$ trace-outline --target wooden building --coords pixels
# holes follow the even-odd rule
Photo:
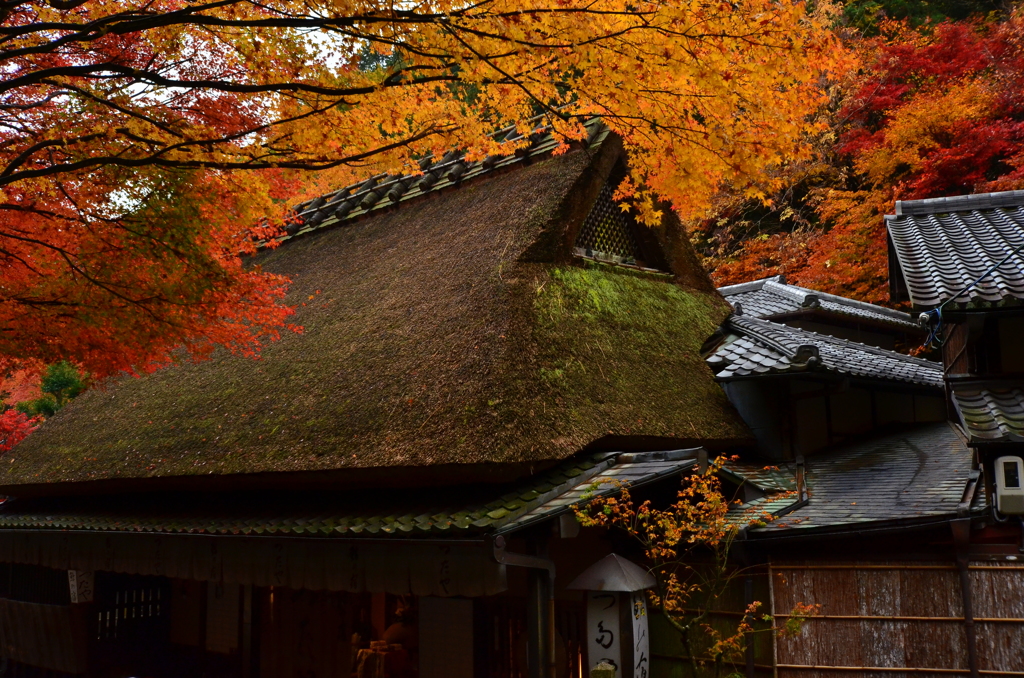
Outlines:
[[[745,530],[736,544],[738,561],[757,568],[773,613],[784,615],[798,603],[822,605],[799,637],[774,640],[771,647],[755,647],[748,653],[748,676],[762,670],[786,677],[953,675],[1024,675],[1024,499],[1020,504],[1024,422],[1024,341],[1017,330],[1024,327],[1024,192],[896,202],[896,214],[886,217],[890,246],[890,282],[893,300],[911,302],[914,312],[923,314],[917,341],[942,344],[942,365],[879,349],[906,346],[914,339],[910,315],[832,298],[770,279],[722,289],[735,311],[705,348],[709,363],[757,437],[759,449],[728,469],[744,503],[736,513],[759,507],[778,517],[764,527]],[[763,461],[774,460],[778,468],[766,472]]]
[[[732,554],[748,574],[717,612],[728,623],[755,598],[782,618],[797,602],[823,606],[798,637],[753,641],[737,670],[749,677],[831,678],[837,676],[1024,675],[1024,574],[1020,524],[994,509],[1000,460],[1021,445],[1020,377],[1013,337],[1024,265],[977,283],[985,302],[960,303],[959,281],[972,279],[1024,242],[1024,210],[1005,197],[950,199],[938,213],[928,201],[898,204],[891,226],[894,291],[909,290],[917,312],[942,307],[945,365],[905,354],[929,334],[913,315],[793,286],[776,277],[715,290],[679,228],[644,228],[615,207],[610,193],[627,166],[620,141],[593,119],[589,139],[561,156],[543,128],[517,153],[469,163],[456,153],[423,162],[423,174],[374,177],[299,206],[301,221],[253,263],[293,279],[290,299],[305,330],[267,346],[258,362],[225,353],[86,392],[0,461],[0,605],[0,675],[13,677],[406,678],[583,678],[593,663],[584,596],[570,581],[603,581],[592,567],[637,556],[618,535],[577,525],[571,508],[597,480],[625,480],[638,496],[671,496],[681,476],[716,454],[734,456],[721,475],[740,505],[776,515],[765,527],[744,527]],[[690,677],[678,640],[653,616],[647,657],[622,667],[621,677]],[[929,228],[951,224],[982,241],[968,247],[941,245]],[[1001,250],[991,248],[993,220],[999,220]],[[638,583],[614,590],[635,597]]]
[[[555,141],[542,129],[516,154],[467,163],[455,153],[423,164],[422,176],[376,177],[298,207],[303,221],[253,263],[293,279],[289,300],[304,331],[266,346],[259,361],[221,353],[206,362],[182,364],[85,393],[2,459],[0,472],[0,578],[0,650],[9,676],[207,676],[276,678],[577,676],[584,672],[583,593],[564,588],[582,571],[617,549],[610,535],[580,531],[569,508],[598,474],[642,484],[674,484],[700,457],[750,444],[752,436],[703,361],[699,347],[730,312],[677,229],[642,228],[611,203],[611,188],[626,169],[621,143],[595,119],[588,142],[552,158]]]

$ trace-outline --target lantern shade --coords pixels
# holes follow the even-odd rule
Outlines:
[[[610,554],[588,568],[568,585],[566,589],[577,590],[630,592],[643,590],[654,587],[656,583],[654,576],[644,569],[617,554]]]

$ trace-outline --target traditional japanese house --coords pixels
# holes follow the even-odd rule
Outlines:
[[[812,331],[791,321],[801,304],[790,287],[772,279],[722,289],[736,309],[705,348],[709,363],[759,440],[758,449],[729,464],[725,474],[743,502],[735,511],[738,518],[758,509],[776,517],[763,526],[745,528],[735,546],[737,561],[750,567],[752,586],[781,618],[798,603],[821,605],[820,614],[806,624],[801,635],[751,647],[746,675],[770,669],[778,676],[894,675],[1024,675],[1024,546],[1017,515],[1024,512],[1020,497],[1021,372],[1018,368],[1024,349],[1014,333],[1020,324],[1024,274],[1024,192],[896,202],[896,214],[885,218],[890,240],[890,283],[893,300],[910,302],[929,331],[928,342],[942,344],[942,364],[883,350],[915,336],[899,327],[911,321],[908,315],[832,299],[834,317],[845,308],[887,320],[891,341],[861,334],[862,345],[833,330],[819,314]],[[885,323],[873,325],[883,335]]]
[[[978,451],[986,470],[986,488],[991,494],[1003,473],[1022,473],[1015,463],[997,470],[992,466],[998,456],[1024,456],[1024,257],[1024,191],[896,202],[896,214],[886,218],[889,233],[892,298],[910,302],[916,310],[924,313],[937,342],[942,344],[950,417],[958,422],[970,445]]]
[[[372,178],[300,206],[301,222],[254,263],[293,280],[289,300],[304,331],[266,346],[259,361],[222,353],[203,363],[184,362],[141,378],[128,377],[82,395],[0,461],[0,586],[0,653],[9,676],[170,676],[420,678],[579,676],[587,671],[581,592],[565,588],[578,574],[617,549],[608,535],[579,531],[570,507],[597,477],[617,477],[638,486],[673,485],[701,459],[754,441],[700,355],[700,346],[730,312],[676,228],[647,229],[623,214],[611,200],[611,188],[626,170],[621,143],[593,120],[589,140],[554,158],[556,143],[542,128],[517,153],[469,163],[456,153],[423,163],[423,174]]]

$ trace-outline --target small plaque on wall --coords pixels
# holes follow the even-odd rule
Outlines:
[[[68,570],[68,577],[70,600],[71,604],[92,602],[94,595],[94,572],[88,571]]]

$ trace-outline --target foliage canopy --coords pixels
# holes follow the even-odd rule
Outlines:
[[[829,130],[816,139],[814,160],[791,164],[783,171],[785,188],[774,195],[775,206],[771,210],[734,198],[719,198],[720,212],[702,225],[704,253],[709,254],[720,285],[781,273],[797,284],[877,302],[887,300],[887,249],[883,215],[893,211],[895,200],[1024,189],[1024,13],[1017,11],[998,21],[984,21],[977,17],[914,28],[907,22],[882,21],[877,37],[852,36],[850,42],[861,67],[833,88],[831,105],[822,115]]]
[[[218,345],[255,356],[266,341],[291,328],[283,298],[288,280],[242,264],[257,238],[271,235],[287,217],[287,203],[378,171],[415,171],[417,159],[461,146],[473,157],[503,151],[488,133],[541,111],[567,141],[582,136],[581,117],[598,114],[625,139],[634,172],[619,192],[648,218],[656,212],[654,193],[683,211],[701,210],[724,181],[756,188],[749,178],[800,154],[809,115],[820,102],[819,81],[842,61],[823,15],[807,13],[802,3],[765,0],[658,2],[650,0],[487,0],[475,3],[441,0],[399,5],[372,0],[216,0],[14,0],[0,10],[0,271],[0,362],[42,365],[69,359],[100,379],[122,370],[149,371],[182,355],[205,356]]]

